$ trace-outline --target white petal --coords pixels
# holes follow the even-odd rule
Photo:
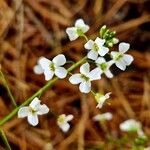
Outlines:
[[[126,53],[124,52],[128,51],[129,47],[130,49],[130,44],[123,42],[119,44],[119,51],[122,53]]]
[[[97,57],[99,58],[95,61],[97,64],[101,64],[106,62],[104,58],[102,57]]]
[[[103,115],[106,120],[111,120],[113,117],[113,115],[109,112],[105,113]]]
[[[88,52],[87,56],[89,59],[96,60],[98,56],[98,53],[96,51],[92,50]]]
[[[49,112],[49,108],[44,104],[42,105],[40,105],[38,109],[37,114],[40,115],[47,114]]]
[[[90,70],[90,66],[89,63],[84,63],[80,68],[81,75],[82,74],[87,75],[88,74]]]
[[[36,109],[39,107],[41,101],[36,97],[35,97],[29,105],[31,108]]]
[[[100,39],[102,38],[97,37],[95,41],[95,43],[99,46],[103,46],[105,42],[105,39]]]
[[[69,79],[69,81],[73,84],[80,84],[78,83],[82,82],[81,74],[76,74],[72,75]]]
[[[44,70],[48,68],[49,68],[49,66],[51,63],[51,61],[44,57],[42,57],[39,59],[39,63],[41,66],[43,70],[44,68]]]
[[[93,117],[94,122],[95,121],[100,121],[100,116],[102,115],[99,114]]]
[[[69,123],[66,123],[59,126],[61,128],[63,132],[67,132],[68,131],[70,127]]]
[[[66,63],[66,59],[64,55],[62,54],[57,55],[56,57],[54,57],[52,61],[55,65],[56,66],[61,66],[65,64]]]
[[[80,35],[78,35],[76,30],[78,30],[74,27],[70,27],[66,29],[66,33],[68,34],[70,41],[76,40],[79,36]]]
[[[27,118],[30,125],[31,123],[32,126],[36,126],[37,125],[39,121],[38,122],[38,117],[36,113],[32,114],[33,113],[30,113]]]
[[[73,115],[68,115],[67,117],[66,115],[66,120],[67,122],[72,120],[74,117]]]
[[[108,99],[110,96],[111,92],[105,94],[105,98]]]
[[[84,46],[84,48],[89,50],[92,49],[94,42],[93,40],[89,40]]]
[[[102,56],[103,56],[109,52],[109,49],[108,48],[103,46],[104,47],[100,47],[98,51],[99,55]]]
[[[43,73],[44,71],[41,66],[42,65],[38,65],[34,66],[33,70],[35,74],[39,74],[39,75]]]
[[[124,71],[126,68],[126,64],[121,60],[120,60],[115,63],[118,68]]]
[[[90,81],[97,80],[99,80],[101,77],[101,73],[102,73],[100,69],[98,67],[96,68],[91,71],[90,72],[88,76],[90,79]]]
[[[58,78],[62,79],[66,77],[67,75],[67,70],[63,67],[57,67],[55,70],[55,74]]]
[[[112,58],[115,60],[118,56],[119,52],[116,51],[112,51],[111,54]]]
[[[75,26],[75,27],[80,28],[81,28],[83,33],[87,32],[89,30],[89,26],[84,23],[83,19],[78,19],[77,21],[76,19]]]
[[[49,69],[45,69],[47,70],[44,70],[45,80],[47,81],[52,79],[54,75],[54,72]]]
[[[29,111],[29,107],[23,107],[19,109],[18,114],[18,118],[23,118],[28,116]]]
[[[91,82],[82,82],[79,87],[79,88],[82,93],[89,93],[91,90]]]
[[[110,70],[107,70],[104,72],[105,74],[108,78],[112,78],[113,76],[113,75]]]
[[[123,59],[125,62],[128,67],[132,62],[134,60],[132,56],[127,54],[124,54]]]

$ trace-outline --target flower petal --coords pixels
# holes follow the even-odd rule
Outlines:
[[[98,56],[98,53],[96,51],[92,50],[88,52],[87,56],[89,59],[96,60]]]
[[[101,64],[106,62],[104,58],[102,57],[97,57],[99,58],[95,61],[97,64]]]
[[[97,80],[101,79],[101,73],[102,73],[100,69],[98,67],[96,68],[91,71],[90,72],[88,75],[88,76],[90,79],[90,81]]]
[[[39,59],[39,63],[44,71],[45,69],[49,68],[49,66],[51,63],[51,61],[44,57],[42,57]]]
[[[28,116],[29,111],[29,107],[23,107],[19,109],[18,114],[18,118],[23,118]]]
[[[112,78],[113,76],[113,75],[110,70],[107,70],[104,72],[105,74],[108,78]]]
[[[37,125],[39,121],[38,122],[38,117],[36,113],[32,114],[33,113],[30,113],[27,118],[30,125],[31,123],[32,126],[36,126]]]
[[[130,44],[128,43],[123,42],[119,44],[119,52],[124,53],[127,51],[128,51],[129,47],[130,49]]]
[[[37,114],[40,115],[47,114],[49,112],[49,108],[44,104],[42,105],[40,105],[38,109]]]
[[[81,82],[80,86],[79,87],[80,91],[83,93],[89,93],[91,90],[91,82]]]
[[[87,75],[88,74],[90,70],[90,66],[89,63],[84,63],[80,68],[81,75],[82,74]]]
[[[68,115],[67,117],[66,115],[66,120],[67,122],[72,120],[74,117],[73,115]]]
[[[57,55],[56,57],[54,57],[52,61],[55,65],[56,66],[61,66],[65,64],[66,63],[66,59],[64,55],[62,54]]]
[[[121,60],[120,60],[115,63],[118,68],[124,71],[126,68],[126,64]]]
[[[43,73],[44,71],[41,66],[42,65],[38,65],[34,66],[33,70],[35,74],[39,74],[39,75]]]
[[[72,75],[69,79],[69,81],[73,84],[80,84],[78,83],[82,82],[81,74],[76,74]]]
[[[76,30],[78,30],[74,27],[70,27],[66,29],[66,33],[68,34],[70,41],[76,40],[79,36],[80,35],[78,35]]]
[[[52,79],[54,75],[54,72],[49,69],[45,69],[44,72],[46,82],[47,81]]]
[[[66,77],[67,75],[67,70],[63,67],[57,67],[55,70],[55,74],[58,78],[62,79]]]
[[[123,59],[125,62],[128,67],[132,62],[134,59],[131,55],[125,54],[124,53]]]
[[[83,19],[78,19],[77,21],[76,19],[75,26],[75,27],[80,28],[81,28],[83,33],[87,32],[89,30],[89,26],[84,23]]]
[[[98,52],[100,56],[102,56],[106,55],[109,51],[109,49],[108,48],[103,46],[104,47],[99,47],[99,48]]]
[[[105,39],[100,39],[102,38],[97,37],[95,41],[96,44],[101,47],[102,46],[104,45],[105,41]]]
[[[92,49],[94,42],[93,40],[89,40],[84,46],[84,48],[89,50]]]
[[[36,96],[29,105],[31,108],[35,109],[39,107],[41,101],[40,101]]]
[[[58,126],[62,129],[63,132],[67,132],[68,131],[70,127],[69,123],[65,123]]]

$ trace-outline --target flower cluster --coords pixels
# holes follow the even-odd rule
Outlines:
[[[58,78],[63,79],[67,76],[68,73],[72,75],[69,78],[70,83],[75,85],[79,84],[79,90],[83,93],[89,93],[89,92],[93,93],[97,104],[96,108],[102,108],[105,102],[109,97],[111,93],[109,92],[105,94],[99,92],[95,93],[92,89],[92,81],[100,80],[103,74],[108,78],[112,78],[113,75],[110,69],[112,65],[116,65],[119,69],[124,70],[132,63],[133,59],[131,55],[125,53],[129,50],[130,46],[128,43],[122,42],[119,45],[118,51],[111,51],[110,53],[110,48],[114,45],[120,41],[115,37],[115,32],[112,32],[104,26],[100,29],[100,35],[94,40],[87,38],[85,34],[89,29],[89,27],[82,19],[78,19],[75,23],[75,27],[68,27],[65,32],[68,34],[70,41],[76,40],[78,37],[82,37],[86,39],[86,44],[85,42],[84,47],[87,52],[86,61],[80,67],[80,73],[72,73],[63,66],[67,63],[66,58],[62,53],[58,55],[51,60],[44,57],[40,57],[37,64],[32,70],[37,74],[44,74],[46,82],[50,80],[55,76]],[[49,112],[49,108],[45,105],[40,104],[41,101],[36,97],[29,105],[25,107],[21,107],[18,112],[18,117],[21,118],[27,117],[29,124],[34,126],[38,124],[38,115],[45,114]],[[63,132],[67,132],[71,126],[67,123],[73,119],[73,115],[67,115],[63,114],[57,117],[57,123],[60,128]],[[98,115],[93,118],[95,121],[106,120],[112,120],[112,114],[108,112],[100,115]],[[124,125],[121,125],[121,129],[125,130]],[[107,59],[104,57],[107,56]]]

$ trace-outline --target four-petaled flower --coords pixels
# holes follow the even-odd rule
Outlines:
[[[111,51],[111,56],[114,61],[116,66],[120,69],[124,71],[126,68],[126,66],[128,66],[132,63],[133,59],[133,57],[132,56],[128,54],[123,54],[126,52],[127,52],[130,46],[130,44],[122,42],[122,43],[119,44],[119,52],[113,51],[112,53]]]
[[[113,75],[110,70],[109,70],[111,66],[114,62],[112,60],[108,62],[106,62],[106,60],[102,57],[97,57],[99,58],[95,61],[97,66],[98,66],[99,70],[100,70],[100,74],[104,73],[108,78],[112,78],[113,76]]]
[[[76,40],[79,36],[84,36],[84,32],[85,33],[89,30],[89,26],[85,24],[83,20],[82,19],[78,19],[77,21],[76,19],[75,26],[76,27],[69,27],[66,29],[66,33],[68,34],[70,41]]]
[[[108,93],[107,93],[104,95],[100,93],[97,93],[95,94],[95,98],[98,104],[97,104],[96,108],[102,108],[102,107],[104,103],[110,96],[111,92],[110,92]]]
[[[90,72],[90,67],[89,63],[87,63],[83,64],[80,68],[80,73],[75,74],[70,77],[69,80],[72,84],[80,84],[79,86],[79,90],[83,93],[89,93],[91,90],[91,81],[100,79],[101,77],[99,71],[99,70],[100,69],[96,68],[91,71]]]
[[[140,122],[133,119],[128,119],[130,120],[127,120],[121,123],[120,126],[119,126],[122,131],[129,132],[138,132],[136,133],[140,136],[143,136],[144,134],[144,132],[142,130],[142,126]]]
[[[49,109],[45,104],[41,105],[40,102],[41,102],[36,96],[31,103],[30,102],[29,106],[21,107],[18,112],[18,118],[22,118],[27,117],[27,119],[29,123],[30,124],[34,126],[35,126],[37,125],[39,121],[38,120],[38,115],[40,115],[47,114],[49,111]]]
[[[96,121],[103,121],[108,120],[108,121],[112,119],[113,117],[112,113],[109,112],[105,112],[107,113],[99,114],[93,117],[93,120]]]
[[[44,57],[41,57],[38,62],[38,63],[37,67],[36,65],[34,69],[36,72],[40,72],[38,73],[39,75],[42,71],[42,69],[45,76],[45,80],[49,80],[53,78],[54,74],[59,78],[63,79],[64,78],[67,76],[67,70],[63,67],[62,66],[66,63],[66,59],[64,55],[62,54],[57,55],[56,57],[54,57],[52,61],[51,61]]]
[[[60,127],[63,132],[67,132],[69,130],[70,126],[70,125],[71,124],[67,123],[73,119],[73,115],[67,115],[67,116],[64,114],[62,114],[58,116],[57,121],[58,126]]]
[[[87,55],[88,58],[94,60],[96,60],[98,56],[98,55],[103,56],[109,52],[109,49],[108,48],[104,46],[105,40],[106,39],[102,39],[98,37],[97,37],[95,41],[91,40],[90,40],[84,45],[85,49],[86,49],[90,50]]]

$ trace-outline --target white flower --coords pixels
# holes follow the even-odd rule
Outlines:
[[[88,58],[94,60],[96,60],[98,56],[98,54],[101,56],[103,56],[109,52],[109,49],[108,48],[104,46],[105,40],[106,39],[102,39],[98,37],[97,37],[95,41],[91,40],[90,40],[84,45],[85,49],[86,49],[90,50],[87,55]]]
[[[132,56],[128,54],[123,54],[126,52],[127,52],[130,46],[130,44],[122,42],[122,43],[119,44],[119,52],[114,51],[110,53],[112,54],[111,55],[115,63],[115,64],[119,69],[124,70],[126,69],[126,66],[128,66],[132,63],[133,59],[133,57]]]
[[[85,24],[83,20],[82,19],[78,19],[77,21],[76,19],[75,26],[76,27],[69,27],[66,29],[66,33],[68,34],[70,41],[76,40],[79,36],[83,36],[85,32],[86,33],[89,29],[89,26]]]
[[[101,75],[103,72],[108,78],[112,78],[113,76],[113,75],[110,70],[109,70],[111,66],[113,63],[113,61],[106,62],[104,58],[102,57],[97,57],[99,58],[95,61],[97,65],[100,70]]]
[[[133,131],[138,133],[138,135],[143,136],[144,134],[142,130],[142,126],[140,122],[133,119],[128,119],[130,120],[127,120],[121,123],[120,126],[119,126],[122,131],[130,132]]]
[[[68,122],[72,120],[73,119],[73,115],[69,115],[67,116],[64,114],[60,115],[57,119],[57,123],[59,127],[60,127],[63,132],[67,132],[69,130],[70,126]]]
[[[45,76],[45,80],[49,80],[53,78],[54,74],[59,78],[63,79],[64,78],[67,76],[67,71],[64,67],[60,67],[62,66],[66,63],[66,59],[64,55],[62,54],[57,55],[56,57],[54,57],[52,61],[51,61],[44,57],[41,57],[38,62],[39,65],[34,68],[34,71],[35,69],[37,73],[38,71],[36,70],[40,70],[41,67],[43,71]]]
[[[102,107],[104,103],[110,96],[111,92],[107,93],[104,95],[100,93],[96,93],[95,98],[98,104],[97,104],[96,108],[102,108]]]
[[[42,115],[48,113],[49,111],[49,109],[45,104],[41,105],[40,102],[41,102],[36,96],[31,103],[30,102],[29,106],[21,107],[18,112],[18,118],[22,118],[27,117],[27,119],[29,123],[30,124],[34,126],[35,126],[37,125],[39,121],[38,120],[38,115]]]
[[[96,121],[101,121],[108,120],[108,121],[112,119],[113,117],[112,113],[108,112],[101,114],[99,114],[93,117],[93,120]]]
[[[83,93],[89,93],[91,90],[91,81],[100,79],[101,77],[99,71],[99,69],[98,68],[94,69],[91,71],[90,72],[90,67],[89,63],[84,63],[86,64],[83,64],[80,68],[81,75],[80,73],[72,75],[69,79],[69,81],[73,84],[80,84],[79,86],[79,90]]]

